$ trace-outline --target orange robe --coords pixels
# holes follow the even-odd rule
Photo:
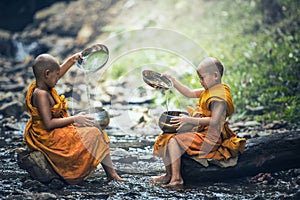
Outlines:
[[[213,159],[217,160],[228,159],[232,157],[236,157],[238,154],[243,152],[246,142],[245,138],[237,138],[237,135],[228,127],[228,123],[226,121],[220,122],[221,130],[221,134],[217,129],[213,127],[207,126],[196,126],[192,128],[190,132],[184,132],[175,134],[171,133],[162,133],[158,136],[154,145],[153,154],[157,156],[164,157],[167,155],[167,146],[171,138],[173,138],[177,141],[181,148],[185,151],[187,155],[192,156],[196,158],[202,158]],[[226,116],[230,116],[234,112],[234,107],[229,87],[224,84],[218,84],[207,90],[203,91],[196,105],[196,109],[187,108],[190,116],[196,117],[211,117],[210,103],[214,101],[226,102]]]
[[[76,127],[72,125],[47,131],[39,115],[37,108],[32,106],[31,101],[32,96],[35,86],[35,82],[33,82],[28,89],[26,99],[26,104],[31,118],[26,125],[24,137],[26,143],[30,149],[42,152],[52,167],[64,180],[70,184],[75,184],[81,182],[110,152],[108,142],[109,144],[109,139],[106,133],[95,127]],[[68,117],[65,97],[63,95],[59,96],[54,88],[53,88],[51,92],[56,103],[51,110],[53,117],[58,118]]]

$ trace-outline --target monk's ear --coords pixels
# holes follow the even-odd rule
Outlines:
[[[50,73],[50,70],[48,69],[47,68],[44,72],[44,77],[47,79]]]
[[[214,72],[214,77],[217,81],[220,77],[220,74],[218,72]]]

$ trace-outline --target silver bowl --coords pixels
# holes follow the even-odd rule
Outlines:
[[[161,75],[160,73],[152,71],[153,70],[144,70],[142,73],[143,78],[144,82],[148,84],[150,86],[154,88],[159,89],[167,90],[173,87],[173,84],[171,80],[166,77]]]
[[[104,129],[109,125],[110,119],[109,113],[104,109],[102,108],[96,108],[95,111],[95,113],[93,113],[94,118],[94,122],[96,126],[97,127],[101,129],[102,130]]]
[[[87,48],[81,52],[82,56],[82,58],[79,58],[77,61],[77,67],[81,70],[85,71],[86,72],[94,72],[104,67],[107,62],[109,58],[109,51],[107,47],[105,45],[101,44],[95,44],[88,48]]]

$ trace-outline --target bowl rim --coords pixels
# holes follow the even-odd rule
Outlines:
[[[175,117],[180,115],[173,115],[167,114],[171,112],[176,112],[180,114],[184,114],[188,115],[189,113],[186,111],[175,110],[171,110],[169,111],[165,111],[160,115],[173,116]]]
[[[152,70],[143,70],[142,73],[143,78],[144,82],[148,84],[150,86],[154,88],[165,89],[169,89],[173,87],[173,82],[168,78],[164,76],[161,76],[161,74]],[[162,84],[160,84],[154,81],[154,76],[156,81],[157,80],[167,85],[167,87]]]
[[[81,52],[83,58],[79,58],[76,63],[78,68],[82,71],[89,73],[91,72],[95,72],[99,70],[103,67],[105,66],[109,59],[109,50],[107,46],[103,44],[97,43],[85,49]],[[100,65],[100,66],[93,70],[88,70],[84,69],[84,67],[85,63],[83,61],[87,59],[90,55],[92,55],[97,52],[102,52],[100,51],[107,53],[107,57],[105,61],[101,64]]]

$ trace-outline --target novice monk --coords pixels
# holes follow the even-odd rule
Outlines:
[[[235,133],[229,129],[226,118],[232,114],[234,110],[232,99],[229,87],[221,82],[223,71],[223,66],[218,59],[209,57],[200,63],[197,69],[197,73],[200,79],[200,82],[204,89],[199,89],[193,90],[183,85],[170,75],[162,74],[173,81],[174,86],[180,93],[189,98],[200,98],[195,110],[189,109],[189,116],[185,115],[172,119],[171,120],[177,128],[178,134],[172,134],[163,133],[159,135],[155,143],[153,151],[154,155],[162,157],[166,170],[166,175],[153,178],[152,181],[159,182],[168,183],[167,186],[182,185],[184,182],[180,172],[181,164],[181,155],[186,154],[193,157],[199,158],[220,160],[238,156],[238,152],[243,152],[246,142],[244,138],[241,139],[237,138]],[[187,127],[190,127],[187,132]]]
[[[74,116],[68,116],[67,109],[68,108],[64,96],[59,96],[54,88],[58,80],[65,74],[81,55],[79,52],[70,57],[61,66],[55,58],[48,54],[39,55],[34,61],[33,70],[36,80],[30,86],[27,92],[26,103],[31,118],[28,122],[25,131],[25,139],[26,143],[30,149],[42,152],[54,170],[69,184],[76,184],[80,182],[101,162],[102,165],[109,180],[122,180],[114,169],[110,154],[110,150],[108,145],[109,141],[108,137],[106,133],[93,126],[93,118],[81,113]]]

